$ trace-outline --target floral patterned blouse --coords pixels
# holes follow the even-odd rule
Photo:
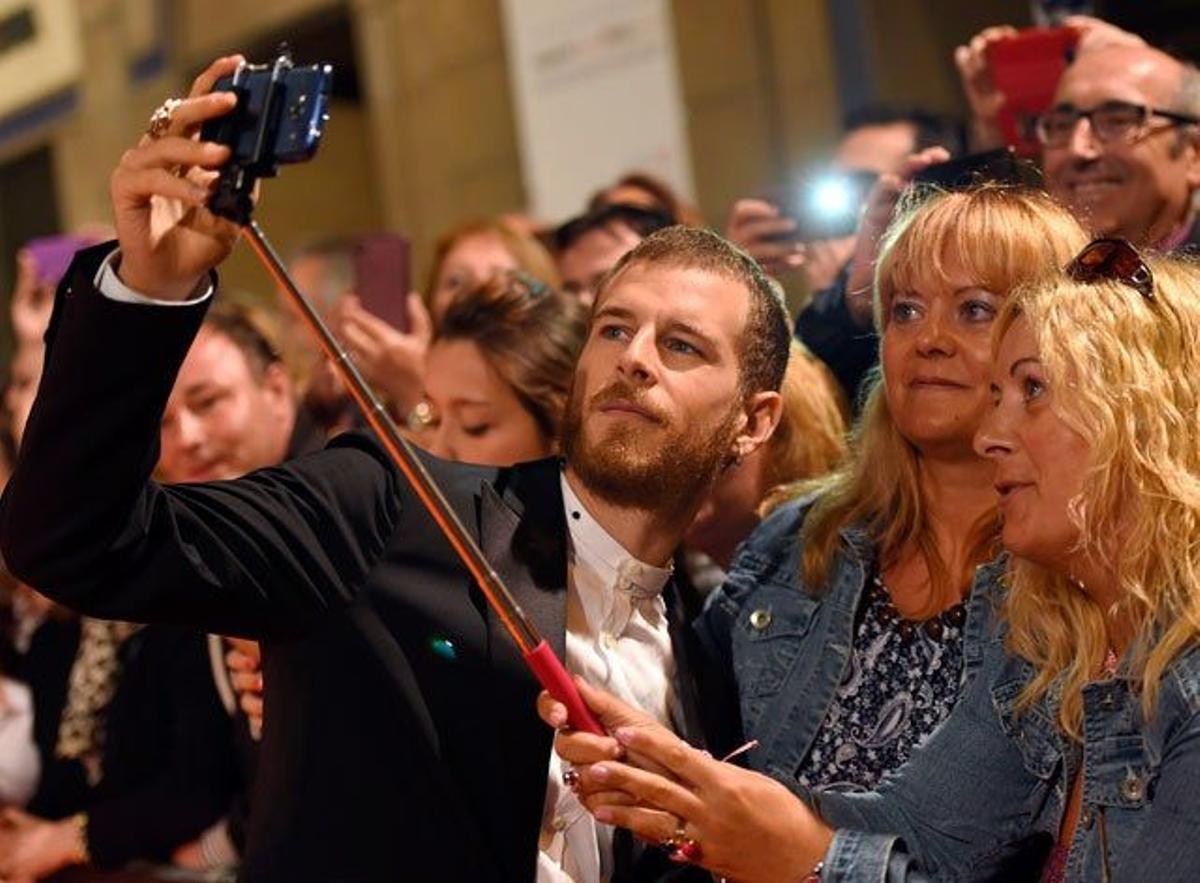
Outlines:
[[[963,628],[966,608],[962,602],[921,623],[904,619],[897,612],[879,576],[875,575],[864,593],[856,621],[853,650],[847,672],[836,693],[809,754],[797,772],[798,781],[806,787],[842,791],[871,791],[885,774],[903,764],[914,749],[948,716],[959,696],[963,663]]]

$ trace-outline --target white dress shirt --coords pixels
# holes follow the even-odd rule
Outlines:
[[[648,565],[635,559],[591,516],[563,477],[562,489],[569,533],[566,656],[566,669],[648,713],[667,726],[678,717],[674,689],[674,661],[662,592],[671,570]],[[598,883],[609,880],[613,874],[612,827],[595,822],[571,790],[562,783],[563,762],[552,753],[539,842],[536,883]]]

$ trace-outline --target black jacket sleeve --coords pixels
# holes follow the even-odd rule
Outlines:
[[[15,470],[0,506],[0,548],[12,573],[54,599],[94,617],[185,624],[212,632],[260,637],[305,628],[332,606],[349,601],[384,548],[399,511],[398,475],[379,446],[366,436],[347,436],[327,449],[280,468],[263,470],[234,481],[164,487],[149,480],[158,457],[161,415],[179,367],[203,319],[205,306],[138,305],[116,302],[96,291],[92,280],[110,245],[81,253],[59,289],[47,337],[46,365]]]
[[[854,413],[860,411],[863,381],[878,362],[879,337],[872,325],[862,326],[853,318],[845,299],[849,271],[844,267],[832,286],[816,293],[810,302],[797,316],[796,335],[810,351],[828,365],[843,389]]]

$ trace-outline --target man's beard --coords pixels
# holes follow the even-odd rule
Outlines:
[[[640,424],[644,418],[634,417],[611,426],[599,438],[585,438],[583,397],[576,384],[571,390],[562,427],[563,452],[571,468],[594,495],[616,506],[666,514],[680,513],[695,507],[709,490],[730,459],[730,447],[736,432],[739,403],[735,402],[714,426],[671,426],[669,417],[620,379],[594,394],[587,403],[592,414],[604,403],[616,400],[630,403],[650,414],[666,431],[652,433]]]

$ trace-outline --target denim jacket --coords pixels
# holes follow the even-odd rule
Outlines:
[[[1065,737],[1055,724],[1059,700],[1052,694],[1019,716],[1014,713],[1015,700],[1035,672],[1028,662],[1004,651],[1004,624],[996,621],[986,637],[982,665],[950,716],[895,774],[885,779],[874,793],[851,795],[813,793],[812,802],[826,821],[839,828],[825,859],[824,881],[1017,880],[1038,878],[1013,874],[1009,862],[1039,836],[1045,850],[1057,837],[1070,785],[1079,772],[1084,776],[1081,808],[1066,867],[1065,881],[1157,881],[1200,881],[1200,646],[1181,655],[1168,669],[1162,681],[1156,713],[1148,720],[1142,714],[1140,696],[1120,677],[1087,685],[1084,690],[1083,746]]]
[[[850,526],[842,531],[843,549],[834,559],[828,584],[815,591],[800,582],[800,526],[812,505],[812,498],[804,498],[778,508],[751,535],[739,550],[723,587],[711,596],[696,626],[703,643],[734,673],[745,737],[759,740],[759,746],[747,755],[747,764],[799,791],[796,775],[811,749],[849,664],[853,647],[855,618],[875,556],[872,541],[861,527]],[[989,620],[999,566],[989,565],[979,569],[972,591],[964,633],[963,682],[967,683],[982,661],[981,637]]]

